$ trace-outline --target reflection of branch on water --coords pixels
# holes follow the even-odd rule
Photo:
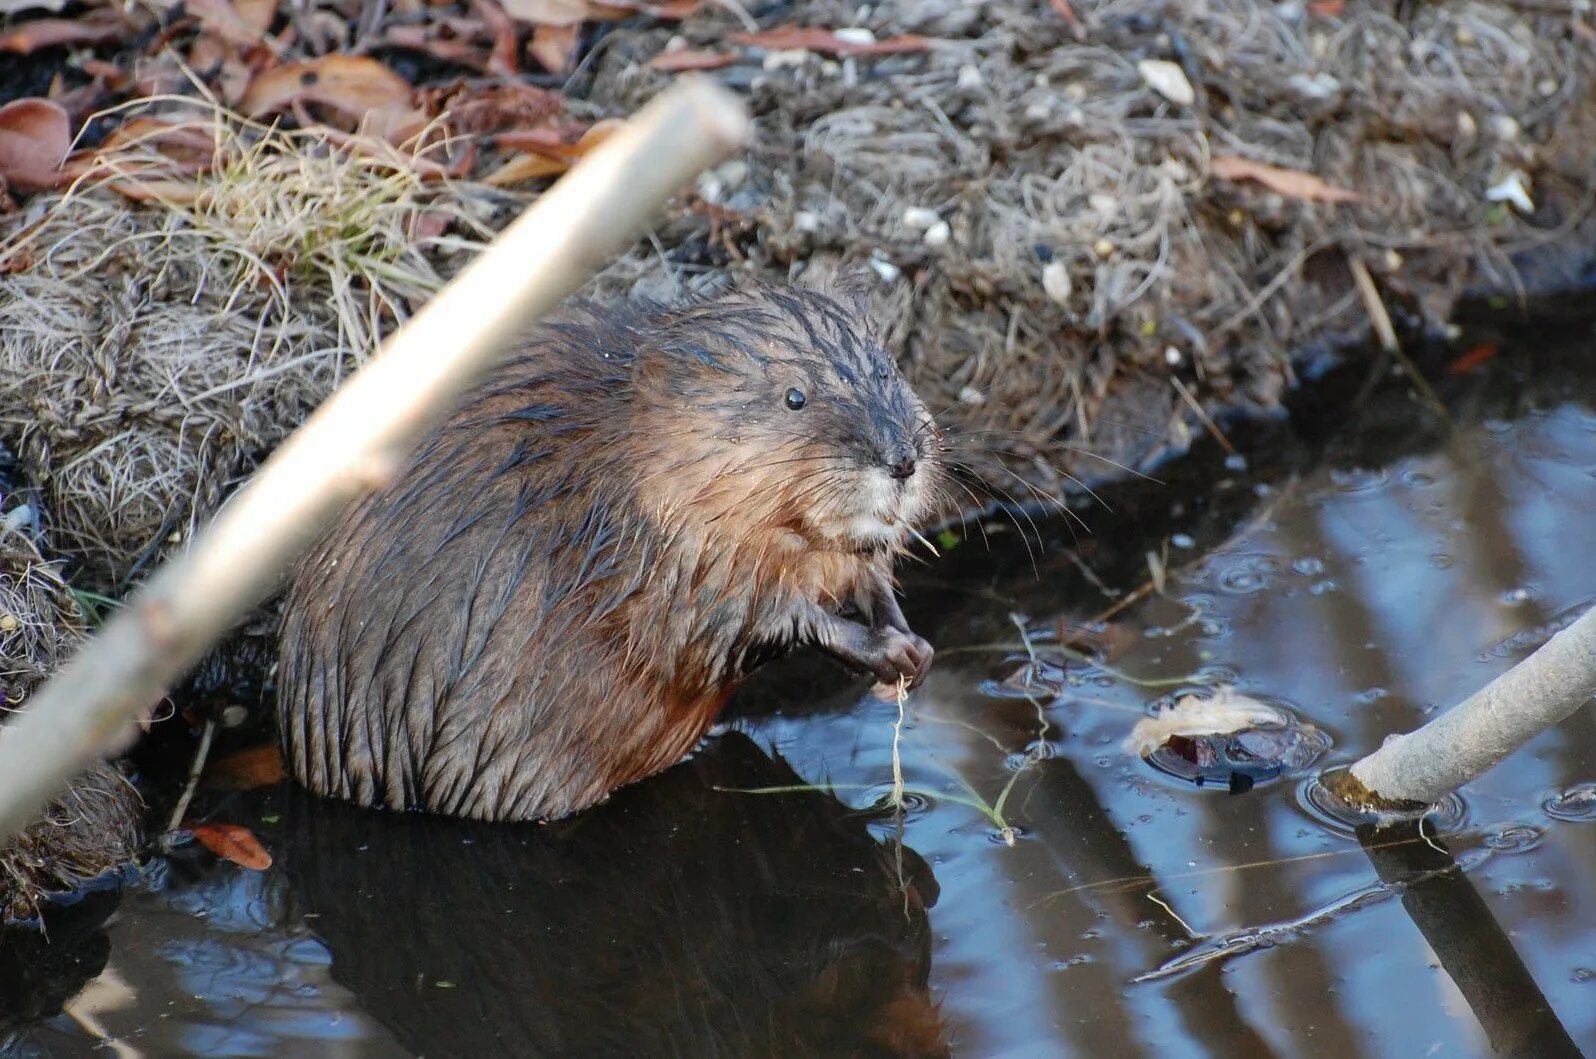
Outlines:
[[[1380,830],[1360,827],[1359,838],[1366,846],[1370,861],[1385,884],[1403,887],[1402,905],[1481,1026],[1495,1054],[1542,1057],[1582,1055],[1510,940],[1472,883],[1459,872],[1451,872],[1452,854],[1437,842],[1399,847],[1375,842]],[[1532,846],[1540,835],[1531,828],[1497,828],[1491,839],[1505,851]]]
[[[1221,960],[1296,940],[1304,932],[1344,915],[1383,901],[1436,875],[1450,872],[1471,870],[1487,860],[1493,851],[1486,847],[1477,847],[1456,861],[1406,880],[1377,882],[1343,895],[1294,919],[1253,927],[1245,927],[1216,936],[1159,966],[1132,979],[1133,984],[1164,979]]]

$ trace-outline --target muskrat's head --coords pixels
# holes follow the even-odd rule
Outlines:
[[[661,441],[678,456],[679,478],[672,490],[705,510],[797,532],[814,547],[867,553],[902,546],[913,524],[930,513],[943,482],[940,435],[931,416],[872,333],[865,316],[862,296],[841,289],[836,294],[795,288],[761,288],[669,311],[639,357],[636,376],[639,405],[659,428]]]

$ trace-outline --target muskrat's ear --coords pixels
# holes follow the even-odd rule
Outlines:
[[[870,307],[870,294],[876,282],[876,276],[869,268],[857,265],[845,265],[840,267],[826,280],[825,291],[863,317],[868,314]]]

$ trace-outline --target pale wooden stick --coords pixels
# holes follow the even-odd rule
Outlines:
[[[1563,720],[1596,696],[1596,608],[1591,609],[1528,657],[1457,706],[1409,734],[1391,737],[1378,749],[1358,762],[1331,789],[1353,805],[1390,810],[1405,802],[1427,807],[1479,776],[1540,733]]]
[[[274,588],[282,572],[344,503],[388,479],[412,445],[533,321],[557,305],[627,243],[666,198],[749,137],[747,111],[731,94],[705,80],[685,79],[646,107],[573,169],[388,341],[375,359],[355,375],[276,451],[252,482],[225,507],[187,553],[163,566],[13,721],[0,729],[0,844],[34,817],[60,787],[95,758],[119,751],[132,736],[132,718],[152,703],[230,627]]]

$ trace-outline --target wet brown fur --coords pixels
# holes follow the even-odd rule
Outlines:
[[[941,482],[936,428],[867,328],[859,298],[793,289],[765,289],[677,307],[581,308],[547,328],[474,391],[455,415],[426,438],[393,484],[352,507],[298,569],[291,585],[279,653],[279,716],[287,760],[296,776],[317,792],[368,804],[488,819],[563,817],[673,763],[696,744],[749,669],[804,641],[839,650],[834,615],[854,615],[872,631],[852,644],[913,641],[892,598],[891,567],[909,521],[929,511]],[[882,467],[908,453],[920,468],[899,486]],[[891,526],[862,531],[854,519],[883,512]],[[786,408],[785,394],[796,387],[809,398],[801,411]]]

